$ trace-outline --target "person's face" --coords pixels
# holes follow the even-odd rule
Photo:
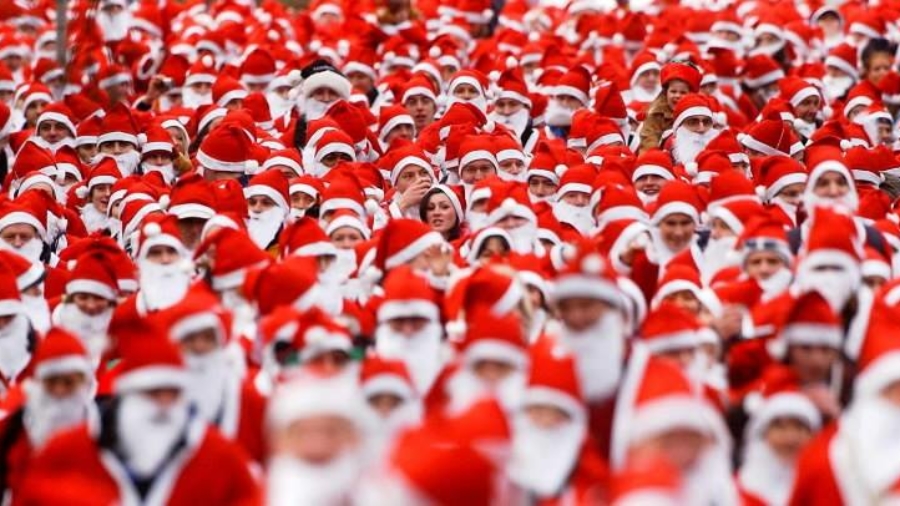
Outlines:
[[[308,209],[313,206],[316,202],[316,198],[313,196],[301,191],[296,191],[290,195],[291,199],[291,207],[295,209],[302,210]]]
[[[227,111],[235,111],[239,110],[243,108],[243,99],[235,98],[226,103],[224,107]]]
[[[573,96],[564,94],[554,95],[553,99],[562,107],[569,110],[576,110],[584,106],[583,105],[580,100]]]
[[[41,379],[41,384],[44,392],[54,399],[60,400],[68,398],[74,395],[87,384],[87,379],[84,373],[78,372],[68,372],[66,373],[53,374]]]
[[[559,186],[549,179],[541,176],[531,176],[528,180],[528,184],[529,192],[536,197],[543,198],[549,197],[555,194]]]
[[[395,410],[403,404],[403,399],[395,394],[389,393],[377,393],[368,397],[367,401],[370,407],[381,417],[386,418]]]
[[[636,85],[646,90],[651,91],[656,89],[659,84],[660,74],[659,70],[648,70],[639,75],[635,82]]]
[[[166,165],[173,162],[172,156],[170,153],[163,151],[154,151],[144,155],[143,160],[146,163],[157,166]]]
[[[14,91],[10,90],[0,90],[0,102],[2,102],[8,105],[9,105],[12,100],[14,97]]]
[[[498,162],[500,170],[511,175],[516,176],[520,174],[525,170],[525,166],[524,162],[518,159],[512,158]]]
[[[781,198],[781,200],[793,205],[799,205],[802,199],[802,195],[805,187],[805,183],[794,183],[784,187],[776,196]]]
[[[202,95],[204,96],[210,94],[212,90],[212,83],[206,82],[195,82],[189,86],[192,92],[198,95]]]
[[[44,140],[50,144],[54,144],[64,139],[72,136],[72,134],[66,126],[56,121],[50,120],[45,120],[40,123],[38,131],[38,135]]]
[[[559,301],[556,308],[560,319],[567,328],[576,332],[583,331],[598,323],[600,319],[609,312],[615,310],[612,306],[602,300],[584,297],[574,297],[563,299]]]
[[[540,289],[530,284],[526,285],[526,289],[530,304],[531,307],[536,309],[545,307],[545,303],[544,299],[543,294]]]
[[[675,107],[682,97],[690,93],[690,88],[686,82],[678,80],[669,81],[666,91],[666,99],[670,109],[674,111]]]
[[[190,333],[182,338],[179,343],[180,349],[184,355],[203,356],[219,348],[219,344],[218,335],[216,329],[210,327]]]
[[[446,195],[439,193],[431,195],[426,206],[425,221],[432,229],[441,233],[449,232],[456,224],[457,220],[456,213],[449,198]]]
[[[684,371],[687,371],[694,363],[698,351],[696,347],[687,347],[663,351],[657,354],[658,356],[671,361]]]
[[[115,84],[105,89],[110,98],[111,102],[118,102],[126,98],[130,94],[131,90],[131,83],[126,81],[126,82]]]
[[[744,268],[748,276],[759,281],[763,281],[768,279],[782,268],[787,267],[782,257],[776,253],[769,251],[755,251],[748,254],[745,261]]]
[[[676,428],[652,437],[633,446],[632,450],[646,449],[652,451],[662,452],[677,468],[683,471],[689,471],[697,465],[706,449],[713,443],[710,437],[693,429],[683,428]]]
[[[329,104],[338,100],[341,96],[335,91],[330,88],[326,87],[321,87],[316,89],[311,93],[310,97],[315,100],[319,101],[323,103]]]
[[[891,69],[894,60],[893,55],[886,53],[873,53],[870,57],[864,70],[867,79],[872,83],[877,85]]]
[[[660,222],[659,227],[660,235],[665,245],[673,252],[679,252],[690,245],[696,228],[696,225],[691,217],[685,214],[679,213],[673,213],[666,217]]]
[[[764,434],[765,442],[782,461],[787,464],[793,465],[797,460],[801,451],[811,439],[813,434],[810,428],[804,423],[798,419],[785,417],[780,417],[773,420],[767,428]]]
[[[881,390],[881,397],[891,403],[900,408],[900,382],[895,382],[890,383],[890,384]]]
[[[757,42],[756,47],[761,47],[778,44],[782,41],[775,35],[771,33],[765,32],[760,34],[757,38]]]
[[[469,184],[473,184],[486,178],[491,175],[496,173],[496,170],[494,166],[490,161],[484,160],[476,160],[469,163],[460,170],[460,177],[463,182]]]
[[[663,299],[695,315],[699,315],[702,309],[702,304],[695,294],[689,290],[683,290],[672,293]]]
[[[354,228],[350,227],[340,227],[331,234],[331,241],[336,248],[341,249],[352,249],[357,245],[365,240],[362,234]]]
[[[85,144],[77,147],[76,149],[79,159],[82,163],[90,163],[98,153],[98,147],[94,144]]]
[[[429,321],[428,319],[419,317],[403,317],[391,319],[385,323],[393,333],[407,337],[413,337],[423,330],[425,328]]]
[[[837,34],[841,29],[841,20],[833,13],[828,13],[821,15],[817,21],[817,26],[822,29],[822,31],[826,38]]]
[[[32,225],[18,223],[9,225],[0,230],[0,238],[5,242],[14,248],[18,249],[30,241],[37,237],[37,231]]]
[[[254,213],[262,213],[276,207],[276,203],[270,198],[264,195],[255,195],[247,198],[249,212]]]
[[[3,61],[11,72],[17,72],[22,66],[24,62],[24,58],[19,54],[12,53],[5,57]]]
[[[490,237],[483,242],[481,249],[478,254],[478,260],[484,260],[497,257],[503,257],[508,254],[510,249],[505,240],[499,237]]]
[[[493,386],[498,384],[510,375],[515,372],[516,369],[514,365],[508,362],[497,360],[482,359],[475,362],[472,366],[472,370],[479,379],[489,386]]]
[[[34,100],[29,104],[24,113],[25,117],[27,126],[34,126],[38,118],[44,109],[47,105],[47,102],[42,100]]]
[[[421,181],[431,181],[431,174],[428,169],[417,165],[408,165],[402,169],[398,176],[396,188],[400,193],[404,192],[417,183]]]
[[[585,207],[589,205],[590,200],[590,196],[588,193],[577,191],[570,191],[565,193],[562,197],[562,201],[574,206],[579,207]]]
[[[412,116],[415,125],[416,131],[420,132],[434,121],[436,112],[436,104],[432,99],[424,95],[416,95],[408,97],[404,105],[408,113]]]
[[[466,101],[472,100],[477,98],[481,95],[480,90],[471,84],[465,83],[459,83],[453,88],[452,93],[453,96],[459,99]]]
[[[691,116],[684,120],[681,125],[688,131],[698,134],[704,134],[712,129],[713,124],[712,122],[712,118],[705,116]]]
[[[342,350],[328,350],[309,358],[305,364],[325,373],[337,373],[343,370],[351,361],[349,354]]]
[[[415,133],[413,125],[407,124],[402,124],[393,128],[385,137],[385,143],[389,145],[396,139],[400,139],[413,140],[415,137]]]
[[[817,94],[812,96],[808,97],[802,101],[794,108],[795,115],[807,122],[814,122],[821,105],[821,99]]]
[[[525,107],[523,103],[517,100],[506,98],[499,98],[495,104],[495,111],[502,116],[511,116],[517,113]]]
[[[787,355],[790,366],[799,377],[802,384],[809,384],[824,383],[828,381],[831,369],[838,359],[838,353],[836,349],[820,345],[811,345],[796,344],[789,346]]]
[[[180,260],[180,255],[173,247],[165,245],[154,245],[147,251],[146,259],[151,262],[162,265],[170,265]]]
[[[713,32],[714,36],[715,36],[726,41],[732,42],[736,42],[740,41],[741,37],[739,33],[733,31],[727,30],[718,30]]]
[[[637,179],[634,183],[635,190],[646,195],[657,195],[668,181],[664,178],[655,174],[648,174]]]
[[[275,433],[272,447],[273,453],[287,455],[314,465],[326,465],[344,454],[355,450],[360,443],[360,435],[351,421],[343,417],[332,415],[318,415],[296,420],[284,429]]]
[[[352,158],[348,154],[340,152],[334,152],[330,153],[323,157],[320,163],[328,168],[332,168],[342,161],[348,162],[352,162]]]
[[[893,140],[893,136],[892,132],[893,126],[890,121],[884,120],[879,120],[877,124],[877,129],[878,141],[882,144],[886,145],[890,145]]]
[[[532,404],[524,407],[524,413],[535,426],[549,431],[560,427],[569,422],[571,418],[565,411],[555,406],[547,404]]]
[[[221,181],[232,179],[238,179],[242,176],[242,172],[222,171],[218,170],[204,169],[203,174],[204,180],[212,182]]]
[[[874,275],[872,276],[863,276],[862,280],[863,284],[871,289],[876,292],[889,281],[887,279],[881,276]]]
[[[351,72],[347,74],[347,77],[353,87],[361,90],[366,93],[370,91],[374,87],[374,83],[371,77],[361,72]]]
[[[522,217],[510,215],[510,216],[505,217],[498,221],[495,226],[504,230],[514,230],[527,224],[528,220]]]
[[[79,292],[72,295],[72,302],[81,312],[89,316],[96,316],[102,313],[112,307],[112,301],[102,297],[92,294]]]
[[[814,188],[814,193],[817,197],[832,199],[840,199],[849,193],[849,184],[845,176],[837,172],[825,172],[816,182]]]
[[[182,241],[187,248],[193,249],[199,244],[202,234],[203,228],[208,220],[201,218],[182,218],[184,219],[179,219],[177,223]]]
[[[100,152],[105,154],[114,155],[120,155],[136,150],[135,146],[129,142],[115,140],[105,142],[100,145]]]
[[[726,223],[722,219],[718,218],[713,218],[710,224],[710,238],[715,239],[720,239],[730,237],[732,237],[736,235]]]

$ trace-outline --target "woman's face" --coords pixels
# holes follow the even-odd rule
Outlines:
[[[339,249],[351,249],[360,243],[364,241],[363,235],[357,230],[351,227],[341,227],[333,232],[330,237],[333,245]]]
[[[490,237],[484,241],[478,255],[479,260],[492,258],[493,257],[501,257],[507,255],[510,249],[509,245],[500,237]]]
[[[443,234],[449,232],[457,224],[458,218],[449,198],[445,195],[441,193],[435,193],[430,197],[426,206],[425,221],[428,226],[433,230]]]

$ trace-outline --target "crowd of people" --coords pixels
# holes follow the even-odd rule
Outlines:
[[[68,3],[63,48],[52,0],[0,1],[0,485],[3,505],[73,505],[464,506],[871,505],[900,502],[900,142],[895,122],[900,104],[900,2],[854,0],[505,0],[315,0],[301,10],[271,0],[79,0]]]

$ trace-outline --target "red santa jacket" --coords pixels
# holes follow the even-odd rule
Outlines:
[[[47,485],[57,480],[91,486],[91,504],[99,505],[152,503],[173,506],[194,506],[205,504],[244,506],[261,504],[260,491],[249,470],[249,463],[238,448],[221,436],[218,431],[199,422],[195,422],[189,427],[186,446],[171,458],[152,485],[143,502],[138,499],[139,495],[124,466],[111,451],[100,446],[94,433],[85,425],[64,433],[54,439],[32,460],[13,505],[28,506],[46,504]]]
[[[8,491],[15,494],[33,454],[33,448],[23,423],[23,410],[19,409],[5,417],[0,423],[0,450],[2,457],[2,461],[0,469],[0,498]]]
[[[842,494],[837,482],[830,452],[830,448],[837,432],[837,424],[832,424],[820,432],[802,452],[797,465],[797,473],[789,505],[794,506],[802,506],[814,504],[818,506],[843,506]]]

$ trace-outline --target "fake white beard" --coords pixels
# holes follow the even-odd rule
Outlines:
[[[46,300],[43,296],[36,296],[21,294],[22,301],[25,306],[26,313],[34,329],[41,333],[45,333],[50,327],[50,313],[48,304]]]
[[[828,102],[831,102],[842,97],[850,88],[854,84],[854,80],[849,76],[835,76],[825,75],[822,79],[824,87],[824,93]]]
[[[555,195],[551,194],[551,195],[541,197],[534,194],[530,192],[528,194],[530,203],[534,204],[543,202],[552,203],[555,199]]]
[[[189,420],[189,410],[188,401],[182,397],[165,408],[161,408],[151,399],[140,393],[130,393],[122,396],[118,412],[116,427],[120,448],[124,455],[124,461],[129,469],[138,476],[144,478],[156,475],[177,441],[185,431]]]
[[[585,422],[568,421],[560,427],[548,430],[536,426],[522,410],[514,415],[512,423],[513,429],[511,458],[507,470],[508,477],[515,483],[540,497],[553,496],[561,492],[572,470],[577,463],[586,432]]]
[[[517,174],[513,174],[507,171],[502,168],[500,168],[497,173],[498,178],[503,181],[525,183],[527,182],[527,171],[523,170],[523,171]]]
[[[764,440],[752,440],[747,443],[746,451],[743,464],[739,470],[737,478],[742,488],[770,504],[775,505],[787,505],[792,488],[795,471],[795,466],[787,463],[777,456]]]
[[[205,105],[212,104],[213,100],[212,93],[198,93],[193,90],[189,86],[185,86],[182,90],[182,104],[188,108],[195,109]]]
[[[796,280],[798,286],[802,292],[816,291],[825,298],[829,305],[836,314],[840,314],[850,298],[859,286],[860,282],[859,276],[845,271],[807,272],[801,269],[798,273]]]
[[[348,281],[353,273],[357,268],[356,253],[354,249],[346,249],[338,248],[335,261],[329,269],[331,272],[330,276],[333,276],[340,284]]]
[[[511,410],[520,405],[527,378],[524,372],[517,370],[510,373],[496,384],[490,385],[481,380],[469,366],[462,368],[451,377],[447,383],[447,390],[450,399],[447,410],[451,414],[459,414],[465,411],[482,398],[493,396],[504,409]]]
[[[495,111],[494,111],[489,114],[489,118],[495,122],[513,130],[517,137],[521,137],[527,127],[530,116],[530,110],[524,107],[512,115],[502,115]]]
[[[576,369],[583,394],[588,401],[599,401],[607,399],[614,395],[622,373],[625,350],[625,326],[622,316],[615,312],[608,312],[586,330],[576,332],[564,327],[560,334],[560,341],[571,351],[576,361]]]
[[[734,266],[739,264],[740,260],[740,254],[734,249],[739,237],[733,236],[716,239],[710,238],[703,253],[703,263],[701,267],[701,271],[703,279],[706,283],[713,278],[716,273],[725,268]]]
[[[116,161],[117,166],[123,177],[127,177],[135,173],[140,163],[141,155],[135,148],[133,150],[123,153],[115,155],[104,153],[100,153],[94,158],[93,163],[95,166],[105,158],[111,158]]]
[[[93,364],[98,364],[108,344],[108,327],[113,315],[114,309],[110,308],[97,315],[91,316],[84,313],[73,303],[63,302],[57,306],[53,314],[53,323],[67,330],[75,335],[86,348]]]
[[[449,109],[453,104],[458,103],[469,103],[473,105],[481,111],[481,112],[486,113],[487,107],[487,103],[486,98],[482,95],[480,95],[475,98],[467,100],[456,97],[452,95],[447,96],[446,108],[445,110]]]
[[[141,296],[148,310],[156,310],[170,307],[180,301],[188,291],[191,280],[191,273],[180,262],[164,265],[145,260],[139,260],[139,283]]]
[[[154,172],[158,172],[163,176],[163,180],[168,184],[170,184],[174,181],[175,177],[174,167],[172,163],[162,164],[164,165],[158,165],[147,163],[143,163],[142,166],[144,175]]]
[[[795,118],[793,125],[796,131],[805,138],[810,138],[817,128],[816,122],[809,122],[801,118]]]
[[[649,261],[661,267],[665,266],[672,258],[680,252],[671,250],[666,244],[661,237],[658,228],[653,228],[649,230],[650,238],[650,242],[645,248],[645,252]]]
[[[303,111],[308,121],[319,119],[324,117],[331,105],[331,103],[326,103],[312,98],[308,98],[303,101]]]
[[[295,101],[289,98],[284,98],[276,92],[269,92],[265,94],[272,118],[277,118],[289,114],[294,106]]]
[[[656,202],[658,198],[659,194],[655,194],[651,195],[640,191],[637,192],[637,194],[643,205],[647,207]]]
[[[648,90],[640,86],[636,85],[631,88],[631,93],[633,101],[644,102],[652,102],[658,96],[661,91],[661,86],[657,86],[652,90]]]
[[[3,329],[0,329],[0,371],[6,378],[12,378],[19,374],[29,363],[31,356],[27,348],[28,344],[29,321],[24,314],[17,314],[13,318]]]
[[[419,332],[409,337],[393,332],[387,324],[381,324],[376,328],[375,339],[375,349],[379,355],[388,359],[400,360],[404,362],[417,392],[423,396],[428,392],[443,367],[442,348],[442,328],[438,322],[429,322]]]
[[[420,424],[423,416],[423,405],[419,399],[407,399],[385,416],[373,412],[371,417],[373,421],[370,443],[374,457],[387,457],[397,437],[405,430]]]
[[[257,314],[253,306],[240,294],[238,288],[221,292],[221,299],[222,305],[228,309],[232,315],[232,335],[255,335],[252,333],[245,333],[254,327]]]
[[[563,106],[555,99],[550,99],[548,103],[547,108],[544,115],[546,124],[553,127],[567,127],[571,125],[575,110]]]
[[[280,207],[276,206],[261,212],[251,212],[247,221],[248,234],[255,244],[262,249],[266,249],[276,237],[284,222],[285,215],[283,210]]]
[[[467,213],[467,221],[471,230],[476,231],[480,230],[487,226],[488,218],[488,214],[484,212],[478,212],[469,210]]]
[[[41,255],[45,244],[38,238],[32,238],[20,247],[16,248],[5,241],[0,240],[0,249],[4,249],[18,254],[29,260],[33,264],[41,264]]]
[[[59,141],[55,143],[51,143],[38,136],[33,136],[30,140],[40,146],[45,148],[49,150],[55,155],[59,149],[63,147],[68,147],[75,148],[74,139],[70,137],[64,138]]]
[[[521,254],[528,254],[534,252],[534,243],[537,232],[537,225],[529,221],[528,223],[507,231],[513,242],[512,246],[514,251]]]
[[[310,464],[302,460],[284,455],[274,456],[269,463],[266,484],[266,505],[271,506],[323,506],[345,504],[353,492],[361,475],[362,461],[358,451],[349,451],[325,464]]]
[[[857,399],[841,419],[838,437],[847,438],[851,453],[853,466],[857,468],[856,479],[862,480],[871,497],[878,497],[894,484],[900,474],[900,462],[896,457],[900,451],[900,438],[896,437],[900,427],[900,408],[879,396],[869,398]]]
[[[112,41],[119,41],[125,39],[128,34],[128,31],[131,25],[131,13],[126,10],[111,15],[101,10],[96,16],[96,20],[103,36],[103,40],[107,42]]]
[[[793,279],[793,274],[789,269],[782,267],[768,278],[764,280],[757,280],[758,284],[763,291],[765,298],[770,299],[784,292],[789,287],[791,282]]]
[[[734,484],[730,463],[727,455],[719,448],[715,446],[706,450],[696,465],[691,469],[683,473],[683,479],[682,493],[682,504],[705,504],[728,505],[736,506],[740,504]]]
[[[781,208],[784,213],[794,222],[796,222],[799,205],[785,201],[781,196],[777,196],[772,199],[771,203]]]
[[[79,424],[87,419],[89,411],[94,408],[92,398],[88,387],[81,387],[74,393],[62,399],[51,397],[39,383],[29,381],[26,385],[27,396],[24,411],[24,416],[23,420],[29,440],[35,448],[39,448],[55,434]]]
[[[590,211],[590,206],[576,206],[561,200],[553,204],[553,214],[560,222],[567,223],[573,226],[577,231],[583,235],[588,235],[591,230],[596,226]]]
[[[680,127],[675,131],[673,156],[676,161],[683,164],[686,163],[694,162],[698,154],[705,149],[708,144],[719,134],[719,130],[711,129],[705,133],[699,134],[691,131],[684,127]]]
[[[191,379],[186,392],[188,400],[196,407],[199,418],[211,423],[215,422],[224,404],[227,387],[234,376],[224,349],[218,349],[200,356],[193,354],[185,354],[185,360]]]

